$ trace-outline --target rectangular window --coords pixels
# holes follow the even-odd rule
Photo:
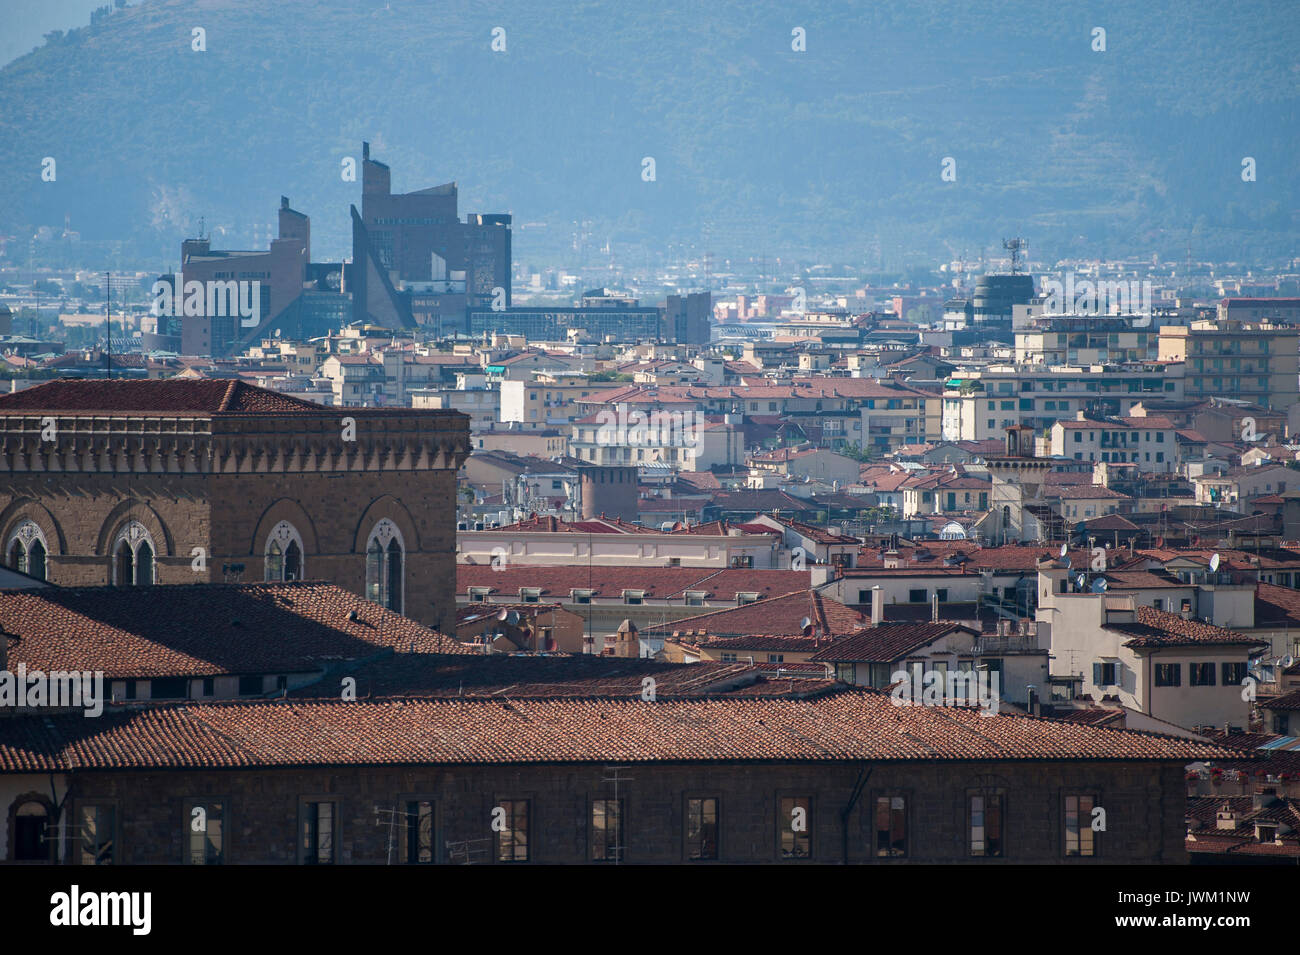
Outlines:
[[[225,817],[226,800],[190,800],[185,803],[184,829],[186,836],[186,863],[194,865],[219,865],[224,863],[226,854],[225,837],[226,830]]]
[[[1092,826],[1092,813],[1095,803],[1095,797],[1090,795],[1066,795],[1064,813],[1065,833],[1065,856],[1090,857],[1096,855],[1095,838]]]
[[[189,679],[183,678],[163,678],[153,679],[150,684],[150,699],[186,699],[189,694]]]
[[[77,836],[80,849],[80,865],[109,865],[117,861],[116,816],[116,805],[111,803],[81,803],[76,818],[78,829]]]
[[[405,801],[403,852],[402,861],[406,864],[432,864],[436,861],[435,848],[435,822],[434,805],[433,801],[416,799]]]
[[[1247,664],[1243,662],[1226,663],[1226,662],[1222,664],[1222,685],[1227,686],[1240,685],[1247,675]]]
[[[969,800],[970,812],[970,852],[973,857],[1001,857],[1003,853],[1003,796],[999,793],[971,795]]]
[[[264,688],[263,678],[260,674],[255,676],[241,676],[239,679],[239,695],[243,696],[260,695],[264,692]]]
[[[1190,686],[1215,686],[1215,680],[1214,663],[1190,663]]]
[[[901,796],[879,796],[876,801],[875,825],[876,837],[876,856],[881,857],[907,857],[905,799]]]
[[[914,603],[924,603],[927,598],[927,590],[923,588],[921,589],[909,589],[909,602]]]
[[[500,815],[502,828],[497,833],[497,861],[502,862],[528,862],[530,858],[529,831],[530,819],[530,800],[525,799],[499,800],[496,808],[503,810]]]
[[[811,797],[790,797],[780,799],[780,815],[778,822],[780,841],[780,858],[785,859],[811,859]]]
[[[938,588],[936,591],[936,595],[940,603],[947,603],[949,598],[948,596],[949,592],[947,588]]]
[[[1156,664],[1155,671],[1155,686],[1162,687],[1174,687],[1181,686],[1181,664]]]
[[[1093,683],[1100,687],[1113,686],[1117,685],[1116,672],[1117,665],[1112,662],[1107,663],[1093,663]]]
[[[315,865],[334,864],[336,860],[336,834],[337,804],[332,801],[319,801],[309,800],[303,802],[301,812],[300,861],[304,864]]]
[[[624,856],[623,835],[623,799],[600,798],[592,800],[591,833],[592,861],[622,861]]]
[[[712,797],[688,798],[686,806],[686,858],[691,861],[707,861],[719,859],[718,840],[718,813],[719,799]]]

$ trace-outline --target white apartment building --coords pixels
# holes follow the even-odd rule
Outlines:
[[[674,422],[663,427],[611,424],[609,414],[588,415],[573,422],[570,452],[575,458],[592,464],[632,466],[666,465],[677,470],[694,472],[739,465],[745,462],[744,435],[740,423],[731,416],[708,416],[694,412],[684,412],[668,420]],[[616,421],[630,420],[619,416]]]
[[[1062,703],[1086,694],[1096,703],[1109,696],[1129,711],[1194,731],[1197,727],[1229,725],[1243,729],[1248,725],[1251,704],[1242,694],[1251,653],[1260,646],[1258,639],[1175,613],[1138,605],[1134,596],[1084,592],[1055,593],[1047,575],[1039,579],[1038,633],[1050,647],[1052,698]]]
[[[1136,464],[1142,472],[1176,473],[1180,462],[1175,428],[1171,420],[1161,417],[1091,418],[1080,410],[1074,420],[1061,420],[1052,425],[1050,432],[1050,454],[1054,457],[1064,457],[1079,461],[1129,463]]]
[[[686,531],[670,532],[608,520],[569,522],[553,517],[538,517],[501,528],[457,531],[457,563],[504,566],[680,567],[726,569],[787,570],[792,568],[791,548],[786,547],[783,527],[721,527],[716,523]]]
[[[1155,399],[1183,400],[1183,363],[1144,362],[1115,365],[1096,365],[1084,367],[1001,364],[954,373],[945,386],[942,404],[942,438],[949,441],[1001,439],[1008,427],[1023,425],[1042,433],[1057,421],[1074,419],[1080,411],[1111,416],[1131,416],[1134,405]]]

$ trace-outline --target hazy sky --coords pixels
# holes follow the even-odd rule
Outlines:
[[[98,7],[112,4],[112,0],[0,0],[0,67],[42,44],[44,34],[55,29],[66,30],[87,25],[92,11]],[[137,5],[138,0],[133,0],[132,5]]]

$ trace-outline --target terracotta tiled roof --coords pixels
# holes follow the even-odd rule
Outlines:
[[[789,689],[769,684],[760,668],[749,664],[708,662],[684,665],[644,659],[583,655],[540,656],[403,654],[390,656],[345,669],[344,674],[355,677],[358,698],[425,697],[606,697],[641,698],[646,676],[654,679],[657,697],[716,695],[732,694],[749,687],[752,695],[780,695]],[[338,699],[338,682],[329,679],[289,692],[293,698]],[[810,675],[822,676],[823,690],[832,683],[824,678],[824,668],[816,667],[801,676],[806,684]]]
[[[793,653],[810,652],[827,645],[827,640],[810,637],[781,635],[747,634],[733,637],[712,637],[696,645],[702,648],[712,650],[728,650],[762,652],[789,652]]]
[[[1134,638],[1125,642],[1127,647],[1142,648],[1185,645],[1255,645],[1262,642],[1246,635],[1195,620],[1184,620],[1179,614],[1156,610],[1149,607],[1139,606],[1137,610],[1137,621],[1132,623],[1111,623],[1106,625],[1105,629],[1126,634]]]
[[[666,635],[672,632],[696,631],[711,637],[746,636],[757,633],[773,636],[802,636],[802,619],[806,617],[827,636],[845,635],[859,629],[866,621],[863,615],[817,591],[804,590],[740,606],[680,619],[657,628],[647,629],[647,633]]]
[[[960,631],[976,635],[977,631],[957,623],[941,621],[937,623],[883,623],[874,627],[869,627],[851,635],[835,641],[828,647],[810,657],[810,662],[843,663],[891,663],[955,631]]]
[[[1103,486],[1079,484],[1081,485],[1059,485],[1043,486],[1041,490],[1041,496],[1045,498],[1059,498],[1071,500],[1129,500],[1130,496]]]
[[[0,591],[0,620],[9,635],[9,668],[25,663],[28,670],[101,670],[107,678],[144,678],[314,671],[333,661],[369,657],[386,648],[425,653],[470,653],[470,648],[332,584],[307,582],[280,584],[214,584],[159,586],[143,588],[46,588]]]
[[[985,718],[973,709],[895,705],[887,693],[848,689],[807,699],[769,698],[635,700],[629,699],[460,699],[420,700],[185,704],[113,712],[92,721],[79,715],[0,720],[0,772],[66,769],[120,769],[399,765],[433,765],[715,761],[974,760],[1114,760],[1191,762],[1221,755],[1217,747],[1178,738],[1058,722],[1005,713]]]
[[[1257,585],[1255,599],[1255,627],[1269,626],[1300,627],[1300,590],[1261,582]]]
[[[1259,704],[1263,707],[1272,710],[1283,710],[1287,711],[1300,710],[1300,689],[1297,689]]]
[[[317,413],[330,410],[323,406],[274,391],[257,387],[237,379],[99,380],[61,379],[0,396],[0,414],[46,412],[86,413],[93,412],[145,415],[292,414],[306,412]]]
[[[1126,712],[1122,709],[1101,707],[1087,707],[1089,708],[1059,711],[1054,712],[1051,718],[1067,722],[1098,726],[1124,722]]]
[[[852,544],[859,543],[859,539],[855,537],[836,533],[808,523],[775,516],[767,516],[766,519],[796,531],[803,536],[819,543],[845,543]]]

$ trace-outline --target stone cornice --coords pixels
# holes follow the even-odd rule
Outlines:
[[[168,417],[160,416],[49,414],[0,415],[0,473],[222,474],[364,472],[458,469],[469,453],[468,419],[460,413],[445,411],[373,414],[361,409],[342,409],[324,414]]]

